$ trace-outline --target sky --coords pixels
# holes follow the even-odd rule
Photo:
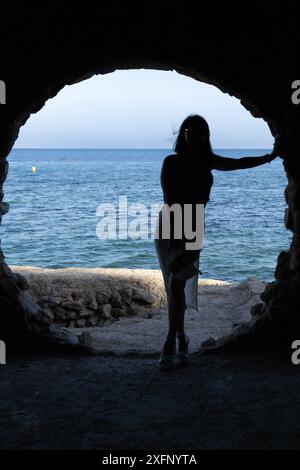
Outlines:
[[[73,85],[66,86],[53,98],[48,100],[45,105],[38,113],[32,114],[20,131],[14,148],[166,148],[172,147],[181,123],[186,116],[192,113],[200,114],[206,119],[210,127],[212,148],[219,148],[258,148],[267,149],[272,148],[273,139],[266,123],[261,119],[255,118],[240,104],[239,100],[224,93],[212,85],[208,85],[176,72],[147,69],[117,70],[110,74],[96,75],[89,79]]]

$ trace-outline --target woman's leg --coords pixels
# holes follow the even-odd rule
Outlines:
[[[184,331],[184,322],[185,300],[185,294],[184,290],[186,282],[186,280],[179,280],[174,277],[172,273],[171,273],[170,277],[168,305],[169,328],[168,335],[171,336],[175,336],[178,331]]]
[[[184,321],[185,309],[185,305],[184,305],[181,311],[177,327],[177,333],[184,334]]]

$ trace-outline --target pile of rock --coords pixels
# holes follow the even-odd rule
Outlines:
[[[155,312],[164,306],[166,302],[160,270],[138,270],[100,268],[96,269],[80,268],[49,269],[13,266],[13,271],[21,274],[28,282],[27,291],[39,306],[50,323],[54,323],[67,327],[95,327],[104,326],[122,318],[135,315],[144,318],[151,318]]]
[[[158,299],[156,295],[148,292],[141,289],[130,286],[119,291],[108,292],[99,290],[95,291],[86,291],[75,289],[64,289],[60,291],[52,291],[50,295],[39,298],[37,302],[52,321],[68,327],[84,327],[103,326],[117,320],[124,316],[136,315],[145,318],[151,318],[153,307],[159,307]]]

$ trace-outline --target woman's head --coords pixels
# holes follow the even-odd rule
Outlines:
[[[207,156],[212,154],[212,150],[210,142],[210,132],[209,127],[205,119],[201,116],[197,114],[191,114],[185,118],[180,127],[177,138],[174,145],[174,151],[177,153],[185,153],[186,151],[190,151],[196,155],[199,151],[199,155],[207,155]]]

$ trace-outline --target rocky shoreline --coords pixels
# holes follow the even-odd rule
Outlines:
[[[132,354],[156,354],[160,351],[168,326],[167,303],[161,270],[151,269],[100,268],[76,268],[48,269],[29,266],[9,266],[23,283],[24,303],[28,304],[30,298],[39,306],[36,315],[49,325],[49,336],[72,345],[83,345],[95,353]],[[200,277],[198,284],[198,299],[199,311],[190,308],[186,310],[185,319],[186,333],[191,337],[190,352],[197,352],[203,343],[210,344],[219,338],[232,333],[233,329],[246,324],[258,315],[257,305],[262,305],[260,297],[265,288],[266,283],[256,278],[248,278],[241,282],[230,282]]]
[[[136,316],[142,318],[151,318],[155,309],[163,308],[166,304],[166,299],[163,287],[161,274],[158,270],[103,268],[72,268],[50,269],[28,266],[13,266],[9,267],[16,273],[22,275],[26,283],[25,287],[28,293],[43,311],[43,315],[51,323],[70,328],[99,327],[109,325],[123,317]]]

